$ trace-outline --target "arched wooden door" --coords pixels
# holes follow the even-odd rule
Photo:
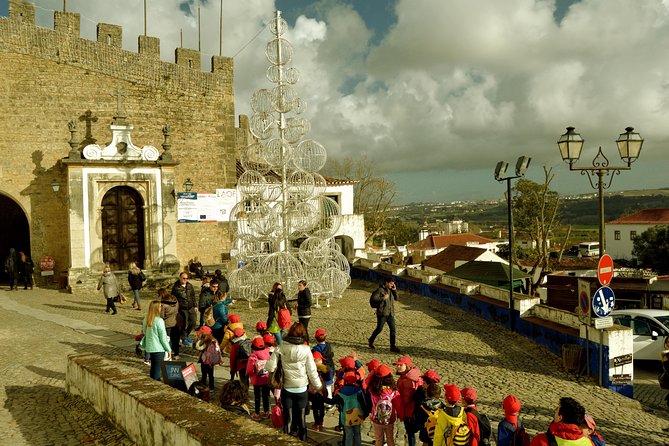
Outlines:
[[[102,238],[103,258],[104,262],[109,264],[112,270],[122,270],[127,269],[130,262],[136,262],[142,269],[145,256],[143,200],[137,191],[130,187],[124,186],[117,186],[106,193],[102,201]]]

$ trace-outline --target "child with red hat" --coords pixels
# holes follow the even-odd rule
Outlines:
[[[530,444],[529,436],[525,431],[522,421],[519,417],[521,406],[520,402],[514,395],[510,394],[503,400],[503,408],[505,415],[504,419],[498,424],[498,438],[497,442],[498,446],[511,446],[515,444]]]
[[[490,438],[491,434],[489,422],[486,416],[479,414],[476,406],[477,396],[477,392],[475,388],[469,387],[461,389],[461,394],[465,412],[467,417],[467,422],[471,433],[470,446],[477,446],[480,444],[490,444]]]
[[[252,415],[252,419],[257,421],[261,419],[260,409],[261,397],[264,411],[264,417],[268,419],[270,415],[269,408],[269,394],[270,390],[268,382],[268,373],[265,368],[265,365],[270,356],[270,352],[266,346],[262,337],[255,337],[251,343],[252,352],[247,362],[246,369],[246,376],[248,376],[250,383],[253,387],[255,404],[255,410]]]
[[[441,399],[440,375],[433,370],[427,370],[422,377],[422,385],[417,390],[414,396],[414,421],[418,430],[419,438],[425,445],[432,446],[436,419],[439,410],[443,410],[446,406]]]
[[[339,408],[340,416],[339,422],[344,428],[344,444],[348,446],[361,446],[362,442],[361,437],[361,431],[362,425],[367,416],[367,401],[363,392],[358,383],[357,375],[353,372],[346,372],[343,377],[344,385],[339,391],[333,399],[326,398],[326,402],[334,404]]]
[[[443,410],[439,411],[433,441],[433,446],[446,446],[446,444],[469,444],[471,438],[471,434],[467,422],[467,415],[463,407],[459,404],[461,397],[460,389],[455,384],[445,384],[444,387],[445,406]],[[445,433],[451,432],[449,438],[445,438]]]
[[[330,369],[324,362],[323,356],[320,352],[316,351],[312,353],[315,365],[321,382],[321,386],[319,390],[314,390],[311,385],[308,390],[309,392],[308,399],[311,405],[313,411],[314,423],[312,427],[314,430],[321,431],[323,427],[323,422],[325,414],[325,399],[327,396],[327,389],[325,385],[325,380],[331,376]]]
[[[221,363],[222,359],[220,349],[217,342],[212,335],[212,329],[208,326],[204,325],[196,332],[197,338],[195,345],[195,349],[199,352],[198,361],[201,365],[202,380],[201,381],[203,385],[207,385],[207,381],[209,381],[209,389],[214,390],[214,366]]]
[[[244,328],[239,315],[234,314],[230,314],[227,318],[228,322],[224,329],[223,339],[220,343],[220,347],[222,351],[226,353],[230,353],[231,345],[231,341],[234,337],[234,330],[238,328]]]
[[[333,392],[335,364],[334,361],[334,353],[332,347],[327,341],[327,333],[322,329],[317,329],[314,336],[317,342],[312,349],[312,352],[318,352],[322,355],[324,364],[329,367],[330,375],[325,379],[325,383],[327,390],[328,398],[332,398]]]
[[[256,331],[258,334],[258,336],[263,337],[267,332],[267,325],[265,321],[258,321],[255,326]]]
[[[403,420],[407,436],[407,446],[415,446],[416,442],[415,435],[419,429],[414,422],[414,397],[416,390],[422,386],[422,375],[419,369],[413,365],[412,360],[407,356],[401,356],[394,364],[396,368],[396,372],[399,376],[397,383],[397,388],[400,394],[403,407],[404,416]]]
[[[397,390],[393,376],[393,370],[385,364],[381,364],[374,371],[373,376],[370,380],[369,384],[369,388],[371,400],[371,409],[370,413],[374,431],[375,444],[379,446],[386,442],[388,446],[395,446],[394,439],[394,425],[396,421],[404,417],[400,394]]]
[[[251,341],[245,336],[245,332],[243,328],[235,328],[233,331],[233,337],[231,341],[230,358],[230,368],[231,380],[234,380],[236,374],[239,373],[239,379],[247,389],[249,386],[249,382],[246,370],[248,360],[252,353],[251,345]]]

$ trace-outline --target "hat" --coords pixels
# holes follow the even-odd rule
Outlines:
[[[204,333],[205,334],[210,334],[212,333],[212,329],[208,326],[204,325],[197,331],[195,332],[198,334]]]
[[[413,367],[413,364],[411,360],[408,356],[400,356],[400,358],[392,365],[397,365],[404,364],[408,366],[409,367]]]
[[[591,415],[587,414],[584,417],[584,419],[585,423],[590,430],[595,431],[596,429],[596,424],[594,419]]]
[[[263,340],[265,344],[273,344],[275,343],[275,339],[273,335],[269,333],[267,333],[263,336]]]
[[[514,395],[510,394],[503,401],[503,407],[505,414],[505,418],[510,422],[515,424],[518,418],[518,414],[521,408],[520,402]]]
[[[357,382],[358,380],[358,378],[354,372],[346,372],[343,377],[344,382],[347,384],[353,384]]]
[[[365,364],[368,369],[370,372],[377,368],[381,363],[379,360],[375,359],[374,359],[369,362]]]
[[[322,354],[318,351],[315,351],[312,353],[314,361],[315,360],[318,359],[323,360],[324,358]]]
[[[380,364],[374,371],[375,375],[376,375],[380,377],[384,377],[388,375],[393,373],[393,370],[388,366],[384,364]]]
[[[436,383],[439,383],[440,379],[440,377],[438,373],[433,370],[429,369],[423,375],[424,378],[427,378]]]
[[[240,337],[244,335],[245,333],[244,329],[242,328],[235,328],[233,331],[234,336],[236,337]]]
[[[257,348],[259,349],[263,349],[265,346],[264,342],[262,337],[255,337],[252,342],[252,346]]]
[[[460,391],[458,387],[456,385],[452,384],[446,384],[444,385],[445,393],[445,398],[448,403],[453,404],[459,401],[460,399]]]
[[[352,356],[349,356],[339,359],[339,361],[341,365],[344,369],[355,369],[355,361]]]
[[[476,402],[477,398],[477,392],[475,388],[470,387],[466,387],[461,390],[461,395],[464,400],[469,404],[473,404]]]
[[[315,337],[320,337],[327,336],[327,333],[322,329],[317,329],[315,333]]]
[[[267,326],[266,322],[262,321],[260,321],[256,323],[255,327],[257,331],[265,331],[267,330]]]
[[[241,321],[240,316],[235,314],[232,314],[228,315],[228,322],[231,323],[237,323]]]

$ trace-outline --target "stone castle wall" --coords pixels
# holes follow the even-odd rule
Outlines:
[[[199,67],[200,56],[197,51],[179,48],[175,52],[175,63],[160,61],[159,39],[144,35],[138,38],[138,54],[120,48],[122,29],[117,25],[99,24],[97,42],[79,38],[79,14],[58,12],[54,16],[54,30],[34,26],[34,5],[17,0],[9,0],[9,17],[0,19],[0,151],[0,192],[16,201],[27,214],[31,233],[31,249],[34,259],[48,254],[56,260],[57,272],[67,269],[69,263],[68,194],[75,193],[64,188],[54,193],[50,185],[55,178],[62,186],[67,184],[66,167],[59,161],[68,156],[70,134],[66,123],[75,119],[79,124],[80,148],[92,142],[105,146],[112,139],[109,125],[116,110],[116,99],[110,94],[121,86],[128,94],[123,103],[130,123],[134,124],[133,141],[137,146],[150,145],[160,148],[163,141],[162,128],[166,123],[171,129],[171,155],[178,164],[175,170],[175,191],[181,191],[185,178],[192,178],[194,191],[213,191],[217,188],[232,188],[236,182],[235,162],[236,156],[232,59],[214,56],[211,72],[200,72]],[[201,223],[197,224],[178,224],[173,232],[177,240],[177,254],[182,264],[197,254],[204,263],[220,263],[221,253],[229,251],[228,224]]]

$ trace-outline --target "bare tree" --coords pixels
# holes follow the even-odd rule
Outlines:
[[[389,214],[389,210],[396,195],[396,190],[394,184],[375,174],[374,164],[367,157],[355,158],[349,157],[342,160],[335,160],[331,162],[328,169],[332,176],[356,182],[354,188],[354,212],[365,216],[365,225],[366,243],[384,229]]]

